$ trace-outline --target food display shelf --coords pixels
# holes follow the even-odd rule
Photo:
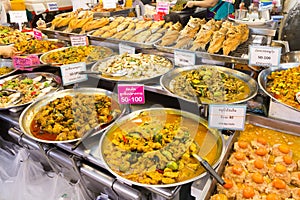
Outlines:
[[[134,11],[134,8],[124,8],[124,9],[116,11],[106,12],[94,12],[93,17],[94,15],[94,18],[106,17],[119,16],[126,16],[124,17],[128,16],[129,13]]]
[[[282,132],[288,134],[295,135],[300,137],[300,125],[299,123],[295,123],[287,122],[276,119],[267,118],[262,116],[248,114],[246,119],[246,123],[265,128]],[[199,180],[194,182],[191,188],[191,192],[194,197],[198,200],[208,200],[215,193],[216,189],[216,182],[214,181],[208,181],[204,184]],[[235,132],[232,136],[231,140],[228,140],[227,147],[224,157],[217,170],[218,174],[222,174],[224,170],[227,163],[227,161],[231,154],[233,150],[233,144],[237,141],[239,136],[239,132]]]

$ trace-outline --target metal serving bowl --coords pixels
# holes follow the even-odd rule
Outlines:
[[[161,86],[167,91],[178,98],[180,98],[194,103],[197,101],[195,100],[191,100],[180,96],[172,91],[172,81],[183,72],[187,72],[203,68],[212,68],[229,75],[239,79],[246,83],[249,87],[250,91],[247,97],[238,101],[232,102],[224,102],[225,104],[242,103],[247,101],[251,99],[256,96],[258,90],[258,86],[256,81],[248,75],[239,71],[220,66],[202,65],[198,65],[196,66],[191,66],[173,69],[161,77],[160,82]],[[202,102],[200,103],[204,104],[208,103]],[[215,103],[217,102],[213,102],[211,103]]]
[[[207,160],[210,156],[210,163],[214,169],[218,166],[224,155],[225,147],[224,139],[221,133],[216,129],[208,128],[207,121],[194,114],[181,110],[166,108],[153,108],[149,109],[144,109],[133,112],[121,118],[114,123],[111,128],[106,131],[102,136],[99,145],[100,158],[103,160],[107,169],[120,180],[127,183],[147,187],[172,187],[185,184],[196,180],[206,175],[206,171],[199,168],[197,170],[184,180],[172,183],[152,184],[147,184],[128,179],[122,175],[119,170],[112,166],[119,166],[119,168],[125,165],[114,163],[117,162],[129,162],[125,160],[127,154],[131,154],[137,153],[142,159],[157,153],[158,151],[171,150],[172,143],[176,146],[176,150],[182,148],[182,146],[175,144],[176,140],[175,137],[180,135],[176,135],[168,145],[159,149],[143,153],[133,152],[130,150],[123,150],[123,148],[113,147],[115,143],[112,144],[113,134],[121,130],[124,138],[124,135],[131,137],[127,135],[132,133],[136,134],[140,131],[143,132],[143,129],[139,125],[147,121],[146,126],[155,127],[155,133],[160,132],[160,126],[156,126],[158,120],[162,124],[172,123],[179,119],[179,127],[189,127],[189,132],[188,137],[199,145],[199,149],[198,154],[201,156],[207,155]],[[142,172],[151,172],[155,171],[155,165],[161,165],[160,161],[155,159],[155,164],[153,167],[152,164],[144,165],[148,169]],[[133,175],[135,171],[140,169],[137,163],[141,161],[136,160],[131,163],[129,169],[134,170]],[[120,152],[122,155],[122,159],[117,158],[115,159],[109,157],[120,156]],[[180,161],[181,157],[174,161]],[[131,174],[131,170],[125,174]],[[176,118],[172,118],[172,116],[176,116]],[[201,144],[197,141],[201,140]],[[197,163],[196,159],[193,163]],[[146,137],[151,140],[151,137]]]
[[[10,75],[16,71],[18,70],[14,68],[13,65],[12,60],[10,59],[0,59],[0,68],[2,68],[6,67],[11,68],[11,71],[5,74],[1,75],[0,74],[0,79]]]
[[[258,78],[258,82],[259,86],[264,92],[265,93],[274,100],[288,107],[297,111],[299,111],[299,110],[291,106],[280,101],[270,93],[267,90],[267,83],[268,79],[267,78],[272,72],[286,70],[290,68],[296,67],[300,65],[300,63],[286,63],[284,64],[280,64],[279,67],[273,67],[265,69],[259,73]]]
[[[116,99],[115,95],[111,92],[103,89],[97,88],[80,88],[78,89],[71,89],[61,90],[55,93],[55,95],[48,95],[39,101],[34,102],[34,103],[29,106],[22,112],[20,117],[19,120],[20,127],[23,133],[24,133],[29,137],[39,142],[50,143],[64,143],[73,142],[78,140],[81,138],[73,139],[74,140],[54,141],[44,140],[34,137],[31,132],[30,127],[30,126],[35,115],[45,106],[50,102],[56,99],[61,98],[67,95],[74,96],[77,94],[85,94],[89,95],[102,94],[111,97],[113,100]],[[125,111],[125,107],[122,105],[117,105],[120,109],[121,113],[117,116],[115,120],[122,115]],[[110,125],[100,130],[103,131],[110,127]]]

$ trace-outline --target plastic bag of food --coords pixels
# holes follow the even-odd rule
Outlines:
[[[43,167],[40,162],[36,162],[30,157],[30,153],[25,148],[20,148],[16,155],[9,153],[5,152],[5,150],[0,149],[0,161],[1,159],[0,168],[0,200],[22,200],[26,199],[35,200],[45,199],[50,200],[80,200],[85,199],[78,185],[79,184],[72,185],[64,178],[62,174],[58,174],[44,171]]]

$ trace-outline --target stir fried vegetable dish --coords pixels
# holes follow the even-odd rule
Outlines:
[[[283,103],[284,103],[297,109],[300,109],[300,105],[295,99],[295,97],[296,93],[300,91],[300,66],[292,68],[289,68],[285,70],[275,71],[270,74],[267,78],[267,91],[271,93],[274,97]]]
[[[12,106],[21,105],[28,103],[35,99],[43,96],[51,91],[56,90],[58,84],[53,78],[40,75],[35,77],[29,77],[25,75],[21,74],[21,75],[12,76],[1,80],[0,83],[0,108],[4,108]]]
[[[198,122],[177,114],[156,114],[145,112],[141,112],[138,116],[114,129],[113,127],[107,134],[105,139],[102,144],[102,148],[105,160],[113,171],[125,178],[132,181],[143,184],[160,185],[171,184],[184,181],[196,177],[205,171],[196,159],[193,158],[192,154],[197,153],[206,158],[209,163],[214,163],[218,158],[218,146],[217,137],[208,131],[206,127]],[[205,144],[208,150],[204,152],[199,151]]]
[[[15,43],[14,47],[16,48],[18,52],[21,52],[21,54],[38,54],[48,52],[48,51],[63,47],[65,45],[61,42],[55,41],[42,40],[38,40],[35,39],[31,40],[23,40],[16,43]]]
[[[80,62],[85,62],[87,63],[94,62],[112,55],[112,50],[108,48],[104,47],[96,46],[73,46],[71,47],[66,48],[59,50],[55,50],[51,52],[47,53],[41,58],[44,63],[61,64],[68,64]]]
[[[165,58],[161,56],[146,54],[138,53],[140,54],[130,54],[127,53],[113,57],[106,61],[99,63],[96,69],[107,74],[113,74],[119,72],[117,71],[122,71],[126,72],[126,75],[121,77],[112,77],[116,79],[127,80],[137,80],[151,78],[161,75],[167,72],[173,67],[172,62]]]
[[[4,75],[14,70],[14,68],[12,67],[2,66],[4,67],[0,67],[0,76]]]
[[[4,45],[17,43],[18,42],[25,40],[33,39],[33,36],[29,34],[21,32],[17,30],[14,30],[8,31],[5,29],[1,31],[0,32],[0,44]]]
[[[182,97],[186,98],[190,100],[196,100],[196,98],[200,98],[200,102],[207,103],[227,103],[239,101],[244,99],[248,97],[250,93],[250,89],[248,85],[243,81],[233,76],[223,72],[217,70],[212,68],[202,68],[184,72],[183,72],[172,80],[170,88],[172,92]]]
[[[107,123],[111,121],[113,117],[111,114],[112,104],[111,98],[105,95],[99,94],[94,95],[82,94],[77,94],[74,96],[67,95],[61,98],[58,98],[50,102],[45,106],[38,112],[36,114],[31,124],[31,132],[35,137],[46,140],[56,141],[71,140],[82,137],[83,134],[100,123]]]

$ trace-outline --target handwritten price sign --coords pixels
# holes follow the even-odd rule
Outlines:
[[[33,70],[29,68],[28,67],[36,65],[39,65],[40,63],[39,57],[36,55],[31,55],[27,56],[14,56],[12,59],[14,67],[21,70]]]

